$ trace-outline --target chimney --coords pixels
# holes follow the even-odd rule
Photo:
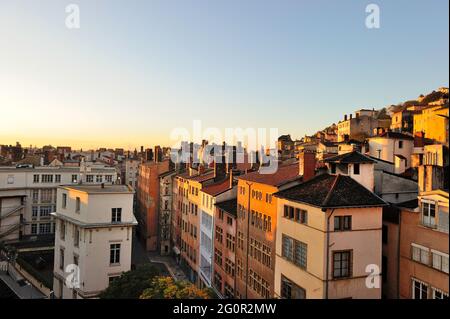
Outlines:
[[[310,151],[304,151],[299,154],[299,175],[304,177],[303,178],[303,182],[307,181],[315,176],[316,160],[315,153]]]
[[[221,154],[214,154],[214,180],[217,181],[223,179],[226,175],[226,167],[224,149],[225,151],[225,144],[224,144],[221,151]]]
[[[199,164],[198,167],[198,175],[202,175],[205,171],[205,168],[203,164]]]
[[[353,114],[348,115],[350,116],[350,121],[353,117]]]
[[[233,175],[233,170],[230,170],[229,173],[229,187],[230,189],[233,188],[233,177],[234,173]]]
[[[344,121],[347,121],[347,114],[345,114],[344,117]]]

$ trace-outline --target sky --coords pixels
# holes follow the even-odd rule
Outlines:
[[[412,99],[443,86],[449,87],[449,0],[342,1],[262,0],[116,0],[0,0],[0,144],[13,144],[18,140],[24,145],[70,145],[77,148],[120,147],[131,149],[141,146],[172,145],[171,134],[175,128],[184,128],[192,133],[193,120],[200,120],[203,128],[277,128],[280,134],[290,134],[294,139],[310,134],[342,119],[344,115],[361,108],[378,108]],[[380,29],[366,28],[366,5],[376,3],[380,9]],[[66,5],[78,4],[80,12],[80,29],[66,28]]]

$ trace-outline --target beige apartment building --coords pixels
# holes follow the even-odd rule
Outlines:
[[[293,299],[363,298],[376,299],[381,298],[382,228],[382,208],[387,204],[365,186],[357,182],[349,173],[345,174],[336,172],[330,174],[332,163],[328,163],[329,173],[318,175],[310,180],[274,194],[277,199],[277,223],[275,273],[275,297]],[[349,172],[349,166],[362,165],[361,161],[373,168],[373,163],[360,154],[354,157],[353,165],[348,161],[339,164],[341,173],[347,165],[346,171]]]
[[[133,229],[137,222],[133,214],[133,189],[127,185],[102,185],[91,186],[83,185],[58,187],[57,194],[58,199],[56,213],[52,213],[56,220],[54,259],[54,281],[53,288],[56,298],[66,299],[95,298],[118,276],[131,269],[131,261]]]

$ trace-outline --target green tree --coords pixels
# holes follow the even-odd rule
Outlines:
[[[151,287],[145,289],[140,297],[142,299],[209,299],[213,298],[213,292],[209,289],[199,289],[194,285],[186,281],[176,281],[171,277],[164,277],[155,277],[151,282]]]
[[[102,299],[138,299],[144,290],[150,287],[154,277],[159,275],[159,271],[153,265],[148,264],[138,266],[135,270],[132,270],[124,273],[119,277],[113,280],[109,287],[101,293],[99,297]]]

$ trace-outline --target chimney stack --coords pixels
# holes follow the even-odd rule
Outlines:
[[[304,151],[299,154],[299,175],[304,177],[303,178],[303,182],[307,181],[315,176],[316,160],[315,153],[310,151]]]
[[[230,189],[233,188],[233,177],[234,173],[233,175],[233,170],[230,170],[229,173],[229,187]]]
[[[344,121],[347,121],[347,114],[345,114],[344,117]]]
[[[353,114],[348,115],[350,116],[350,121],[353,117]]]

